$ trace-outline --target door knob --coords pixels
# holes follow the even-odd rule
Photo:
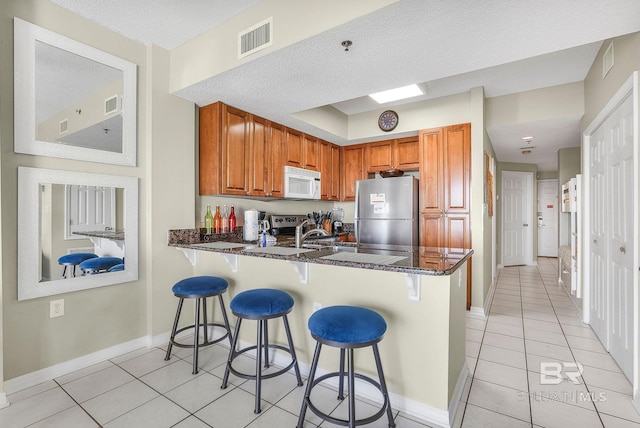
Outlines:
[[[620,252],[622,253],[626,253],[626,250],[624,246],[621,246],[619,249]]]
[[[528,227],[528,224],[525,223],[524,225],[523,223],[523,227]]]

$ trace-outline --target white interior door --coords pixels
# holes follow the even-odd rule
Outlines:
[[[633,379],[635,346],[634,341],[634,304],[636,297],[634,293],[635,238],[634,234],[635,220],[634,202],[635,188],[634,173],[635,163],[633,101],[629,93],[590,135],[588,151],[589,209],[588,226],[589,240],[587,244],[589,283],[589,322],[604,345],[629,379]]]
[[[502,242],[502,258],[504,266],[532,264],[533,230],[531,206],[533,177],[531,173],[504,171],[502,175],[502,221],[503,225]]]
[[[608,257],[608,245],[605,228],[607,219],[606,170],[607,159],[606,140],[606,133],[603,126],[591,135],[589,147],[589,186],[590,190],[589,205],[589,227],[588,246],[589,270],[588,274],[589,282],[589,318],[591,326],[604,345],[608,348],[608,339],[605,307],[607,300],[605,294],[607,290],[607,277],[606,261]]]
[[[630,380],[633,374],[633,303],[634,299],[633,278],[633,254],[634,250],[633,219],[634,208],[633,203],[634,187],[633,170],[634,166],[632,102],[632,98],[628,97],[606,123],[605,132],[612,138],[608,147],[610,151],[609,164],[610,185],[609,189],[611,217],[608,223],[610,230],[610,294],[609,314],[610,318],[610,352]]]
[[[547,257],[558,257],[558,180],[542,180],[538,182],[538,216],[537,220],[538,232],[538,256]]]
[[[115,188],[90,186],[71,185],[67,185],[65,195],[66,199],[65,208],[65,239],[86,239],[86,237],[74,235],[74,232],[104,231],[108,228],[115,229],[116,216],[115,213]]]

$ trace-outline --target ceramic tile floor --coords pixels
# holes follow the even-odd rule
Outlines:
[[[622,427],[640,427],[640,416],[631,405],[631,386],[589,327],[581,323],[571,302],[562,289],[557,286],[557,259],[540,258],[537,267],[509,267],[500,271],[489,316],[485,319],[467,317],[467,361],[471,371],[463,395],[463,401],[454,423],[454,427]],[[231,376],[229,388],[220,390],[227,348],[215,345],[200,351],[199,374],[191,375],[191,350],[177,349],[169,362],[165,362],[163,348],[141,349],[10,395],[11,406],[0,411],[0,427],[103,427],[252,428],[295,427],[304,388],[296,387],[295,376],[287,374],[265,381],[263,389],[263,412],[259,415],[254,415],[254,383]],[[345,405],[337,401],[333,390],[321,387],[314,390],[314,400],[342,417],[346,414]],[[565,364],[563,380],[558,384],[542,384],[540,372],[544,364]],[[427,425],[401,412],[394,412],[397,428],[423,428]],[[306,427],[325,427],[336,426],[321,421],[308,411]],[[570,379],[575,361],[584,365],[584,372],[575,385]],[[371,411],[371,405],[358,400],[359,412]],[[387,427],[383,419],[366,426],[372,428]],[[248,368],[253,366],[253,359],[242,357]],[[554,372],[548,372],[546,379],[555,379]]]

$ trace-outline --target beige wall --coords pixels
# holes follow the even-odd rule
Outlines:
[[[640,32],[605,41],[602,46],[584,82],[585,92],[585,113],[582,122],[582,129],[586,129],[616,92],[631,75],[633,71],[640,70]],[[602,58],[611,41],[613,41],[614,49],[614,65],[603,79],[602,74]]]
[[[18,17],[138,64],[139,88],[138,96],[141,101],[146,98],[146,60],[143,46],[98,26],[46,1],[28,0],[13,0],[3,3],[0,13],[0,122],[2,149],[0,172],[2,186],[0,192],[3,209],[1,214],[2,240],[2,285],[3,299],[2,314],[5,328],[3,338],[4,376],[6,380],[138,338],[146,334],[144,319],[146,311],[145,294],[148,279],[145,271],[141,270],[140,281],[61,295],[65,300],[65,316],[53,319],[49,319],[49,297],[17,302],[17,262],[16,258],[17,240],[17,166],[24,166],[139,177],[141,185],[140,214],[141,242],[145,242],[145,216],[148,212],[146,198],[148,194],[146,178],[149,142],[146,135],[147,108],[144,102],[138,104],[138,167],[125,167],[18,154],[13,153],[13,17]],[[148,250],[141,245],[140,262],[142,267],[146,266]]]

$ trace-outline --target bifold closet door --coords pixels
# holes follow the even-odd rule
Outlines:
[[[589,149],[590,213],[589,255],[590,261],[590,324],[606,348],[611,354],[630,380],[633,374],[633,246],[634,187],[633,174],[634,166],[632,100],[630,95],[603,123],[591,136]]]

